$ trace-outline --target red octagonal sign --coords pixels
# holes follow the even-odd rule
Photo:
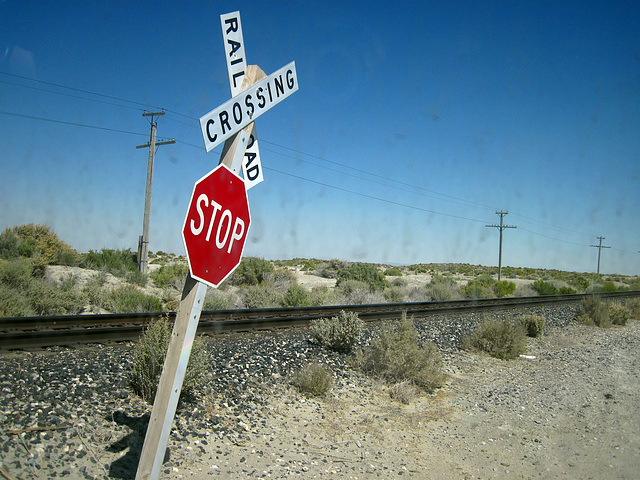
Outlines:
[[[182,232],[190,270],[193,278],[212,286],[216,287],[226,279],[240,263],[250,224],[250,217],[247,194],[244,181],[225,166],[221,164],[199,180],[195,184]]]

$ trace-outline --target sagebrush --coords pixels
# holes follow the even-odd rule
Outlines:
[[[330,318],[312,320],[310,326],[311,334],[317,343],[331,349],[341,352],[349,351],[361,334],[364,327],[364,323],[355,312],[349,312],[342,310],[339,315]]]
[[[134,392],[149,403],[153,403],[162,371],[172,332],[172,325],[165,316],[150,325],[144,332],[134,348],[132,366],[130,373],[130,384]],[[203,341],[197,336],[193,344],[181,391],[181,395],[191,396],[195,393],[205,380],[209,371],[209,365]]]
[[[303,393],[317,396],[326,394],[331,389],[333,382],[332,372],[326,367],[317,363],[310,363],[302,368],[293,375],[292,383]]]
[[[503,359],[514,359],[525,353],[526,347],[526,335],[525,330],[520,322],[508,318],[502,319],[491,319],[485,318],[480,324],[475,332],[470,335],[463,337],[462,345],[465,349],[485,352],[496,358]]]
[[[366,373],[383,379],[389,383],[409,382],[427,391],[431,391],[442,386],[445,380],[440,353],[434,342],[427,341],[420,344],[418,334],[412,319],[408,319],[405,312],[397,327],[388,327],[368,346],[358,351],[356,355],[356,365]]]
[[[546,321],[546,319],[540,315],[530,314],[518,317],[518,322],[523,326],[529,337],[538,337],[543,333]]]

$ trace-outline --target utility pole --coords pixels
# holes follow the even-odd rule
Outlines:
[[[600,266],[601,250],[604,248],[611,248],[610,246],[606,246],[602,245],[602,241],[606,238],[601,236],[599,237],[595,237],[599,239],[599,245],[590,245],[590,247],[597,248],[598,248],[598,255],[597,270],[597,274],[600,274]]]
[[[136,148],[149,148],[149,153],[147,174],[143,226],[143,234],[139,237],[138,248],[138,266],[141,273],[146,274],[148,269],[148,253],[149,237],[150,215],[152,187],[155,151],[157,146],[176,143],[174,138],[156,143],[156,134],[157,124],[154,117],[166,114],[164,110],[161,112],[148,113],[143,111],[142,117],[151,117],[151,130],[149,143],[136,146]]]
[[[498,228],[500,233],[499,240],[499,262],[498,281],[502,280],[501,279],[502,255],[503,230],[506,228],[518,228],[515,226],[504,225],[503,222],[504,215],[509,213],[505,211],[496,211],[496,214],[500,215],[500,225],[486,225],[486,227]]]

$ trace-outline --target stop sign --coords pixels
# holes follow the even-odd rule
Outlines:
[[[244,181],[225,166],[221,164],[195,183],[182,233],[191,275],[195,279],[215,287],[228,277],[239,264],[241,259],[250,224],[250,217],[247,194]]]

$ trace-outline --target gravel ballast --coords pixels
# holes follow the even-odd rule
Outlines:
[[[407,478],[636,478],[640,467],[640,391],[639,370],[640,324],[634,320],[624,327],[600,329],[574,323],[575,306],[507,310],[490,315],[501,317],[535,312],[547,318],[545,336],[528,340],[527,357],[507,362],[459,350],[460,335],[471,332],[483,314],[455,314],[416,320],[421,340],[433,340],[440,349],[448,379],[446,386],[429,395],[423,393],[406,406],[392,399],[387,386],[350,368],[350,355],[334,353],[310,342],[307,329],[217,336],[207,340],[212,376],[195,400],[180,404],[169,442],[168,458],[163,467],[162,478],[324,478],[328,479]],[[131,393],[128,381],[133,346],[121,344],[112,346],[95,345],[77,349],[55,348],[34,352],[17,352],[0,355],[0,475],[10,479],[49,478],[133,478],[151,407]],[[328,366],[335,377],[332,391],[324,397],[304,397],[290,385],[290,375],[312,361]],[[360,341],[365,345],[379,328],[373,324]]]

